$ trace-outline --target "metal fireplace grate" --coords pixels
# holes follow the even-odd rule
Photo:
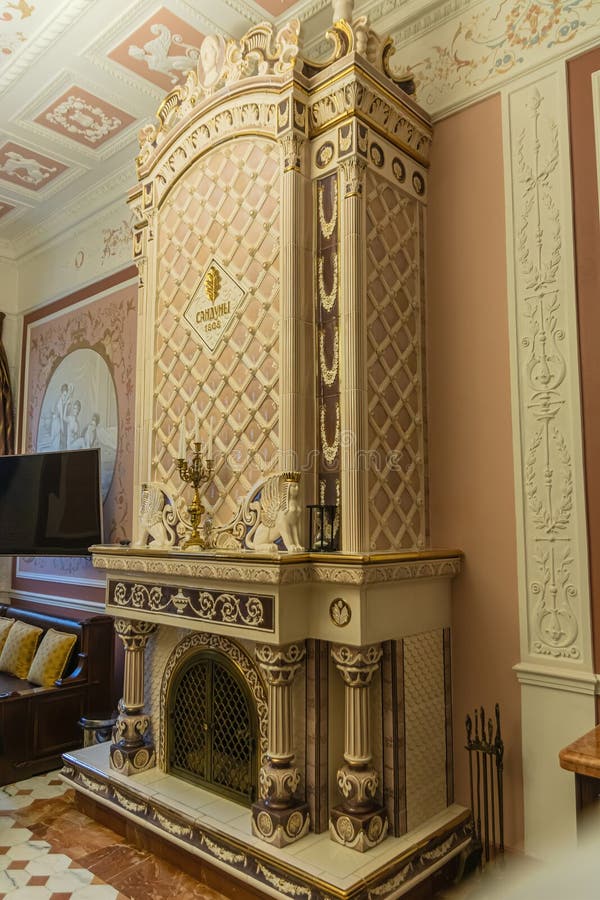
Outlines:
[[[231,663],[207,650],[192,658],[173,680],[168,701],[168,747],[169,771],[181,778],[197,783],[229,798],[248,805],[257,797],[257,718],[252,699],[243,677]]]

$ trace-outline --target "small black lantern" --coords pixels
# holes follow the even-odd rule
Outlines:
[[[335,505],[317,504],[312,504],[307,506],[309,513],[309,549],[313,552],[329,552],[337,549],[337,535],[335,532],[335,523],[337,507]]]

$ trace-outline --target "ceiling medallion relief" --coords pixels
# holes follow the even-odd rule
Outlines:
[[[87,146],[98,147],[133,123],[134,117],[100,98],[77,86],[73,85],[39,114],[36,118],[36,122],[53,131]]]
[[[67,166],[54,159],[45,156],[18,144],[9,142],[0,147],[0,179],[32,191],[37,191],[42,189],[66,170]]]
[[[222,266],[213,258],[203,273],[184,314],[186,320],[210,351],[214,351],[228,329],[245,294],[244,290]]]

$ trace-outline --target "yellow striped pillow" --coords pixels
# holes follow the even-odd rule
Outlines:
[[[44,631],[40,628],[16,620],[10,630],[0,656],[0,670],[13,674],[19,678],[26,679],[40,636]]]
[[[44,636],[34,657],[27,675],[27,680],[32,683],[46,687],[53,685],[55,681],[61,677],[68,659],[71,650],[77,639],[76,635],[60,632],[50,628]]]
[[[11,628],[15,620],[11,618],[0,617],[0,653],[5,643]]]

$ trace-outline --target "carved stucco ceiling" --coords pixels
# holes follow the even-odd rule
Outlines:
[[[103,0],[0,0],[0,255],[17,257],[125,196],[135,179],[134,163],[139,126],[153,116],[165,93],[181,79],[204,35],[216,32],[239,39],[250,27],[264,20],[280,24],[297,15],[301,20],[304,52],[316,56],[332,19],[331,0]],[[390,33],[407,20],[442,5],[441,0],[364,0],[355,4],[355,15],[369,14],[374,28]]]

